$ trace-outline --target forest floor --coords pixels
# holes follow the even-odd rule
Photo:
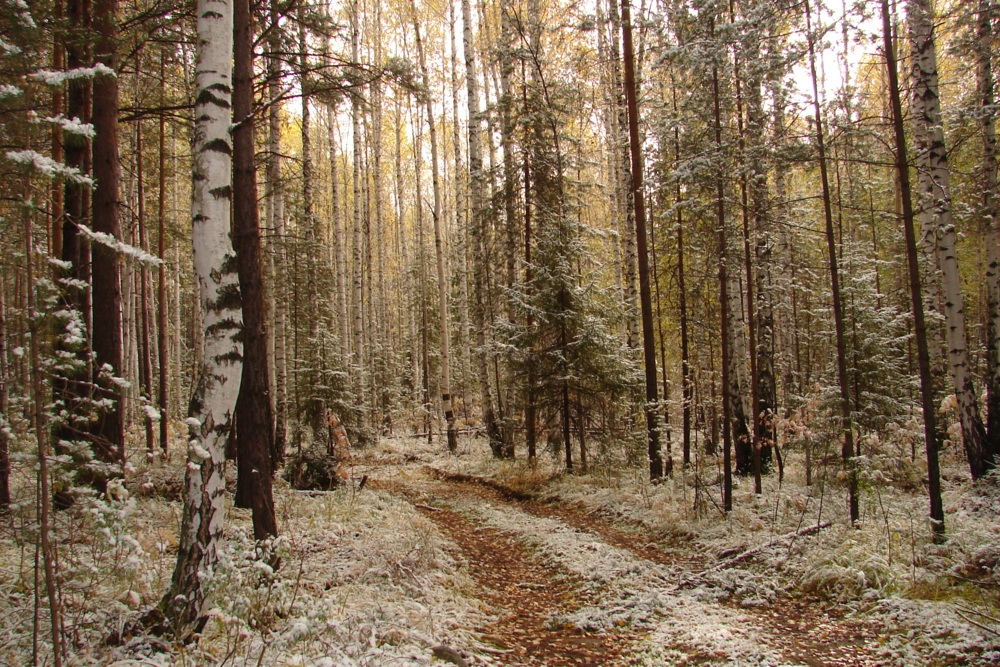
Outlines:
[[[249,510],[227,507],[220,565],[209,580],[215,605],[198,641],[186,644],[142,635],[112,647],[104,641],[163,598],[176,558],[183,452],[150,462],[137,456],[124,484],[105,497],[83,496],[72,509],[53,515],[69,666],[131,667],[272,665],[278,667],[400,667],[440,665],[442,655],[471,666],[518,667],[725,665],[753,667],[996,665],[1000,654],[1000,476],[973,485],[958,459],[944,458],[948,542],[942,546],[930,540],[919,466],[874,461],[866,476],[859,527],[850,527],[835,463],[814,469],[812,485],[806,485],[798,453],[786,453],[784,482],[769,474],[761,496],[739,479],[732,512],[724,515],[717,506],[717,470],[691,466],[652,486],[641,465],[627,465],[623,456],[604,452],[586,473],[567,474],[557,459],[543,452],[533,467],[522,460],[496,461],[482,440],[462,437],[457,455],[410,436],[354,450],[349,483],[331,491],[298,491],[279,478],[274,485],[282,566],[277,572],[260,561]],[[25,474],[18,478],[16,508],[0,525],[0,665],[27,666],[37,645],[39,664],[51,664],[45,603],[35,607],[37,584],[31,537],[34,486]]]
[[[652,542],[639,526],[616,523],[578,504],[540,502],[481,483],[469,476],[446,474],[428,465],[402,467],[369,467],[375,487],[402,494],[455,544],[496,620],[478,629],[485,641],[494,644],[504,664],[546,667],[596,666],[639,663],[649,629],[636,628],[622,621],[598,632],[586,632],[572,623],[558,622],[585,608],[621,606],[621,600],[606,592],[617,592],[619,579],[642,570],[649,589],[663,588],[668,576],[678,582],[713,565],[683,541]],[[709,632],[718,640],[711,645],[681,642],[660,648],[670,651],[670,665],[701,664],[725,661],[740,654],[744,641],[756,642],[761,663],[818,666],[887,664],[885,658],[872,648],[878,645],[879,627],[873,622],[851,618],[834,604],[815,599],[785,596],[764,608],[743,608],[720,602],[718,612],[707,619],[705,627],[685,627],[691,638]],[[557,564],[530,547],[530,541],[561,540],[569,533],[583,540],[590,551],[614,551],[631,564],[620,576],[594,587],[585,574]],[[526,540],[522,533],[486,526],[480,518],[485,512],[544,519],[541,530]],[[694,619],[688,616],[665,621],[688,624]],[[626,585],[634,587],[643,583],[631,580]]]

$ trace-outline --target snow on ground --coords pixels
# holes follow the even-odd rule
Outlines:
[[[673,584],[678,580],[678,572],[633,555],[554,519],[536,517],[507,506],[499,508],[478,500],[467,508],[486,524],[499,530],[515,534],[538,551],[545,559],[564,568],[584,580],[597,595],[599,603],[579,610],[565,617],[552,619],[554,623],[572,625],[586,631],[601,631],[616,626],[646,627],[652,634],[636,648],[630,659],[661,660],[647,664],[664,664],[660,658],[667,657],[656,647],[681,646],[733,664],[764,665],[781,665],[778,655],[766,645],[766,638],[746,615],[711,602],[713,596],[702,587],[689,591],[675,591]]]
[[[175,557],[181,505],[158,498],[122,497],[110,504],[84,500],[71,510],[57,514],[56,537],[59,543],[68,629],[72,638],[70,665],[185,665],[254,664],[314,667],[382,667],[431,664],[431,647],[443,643],[472,647],[479,645],[471,629],[490,618],[476,598],[473,581],[452,555],[453,546],[408,503],[383,491],[345,489],[327,493],[296,493],[281,481],[275,484],[280,537],[274,547],[283,562],[277,572],[256,557],[249,510],[228,508],[222,567],[216,583],[213,611],[199,643],[186,646],[166,644],[156,638],[140,637],[112,650],[102,644],[108,633],[157,603],[168,585]],[[32,574],[33,547],[8,530],[0,531],[0,593],[5,611],[0,617],[0,664],[16,667],[31,664]],[[49,652],[47,615],[42,613],[41,658]],[[11,520],[31,526],[30,505],[24,505]]]
[[[785,591],[813,594],[838,601],[852,614],[885,628],[879,649],[888,664],[1000,663],[1000,616],[995,588],[976,586],[962,580],[972,577],[1000,583],[1000,477],[972,484],[961,460],[945,456],[945,506],[949,542],[943,546],[932,543],[920,465],[898,460],[871,461],[861,474],[861,528],[849,527],[844,485],[836,466],[815,468],[813,486],[804,485],[803,460],[797,453],[785,453],[786,477],[780,485],[775,474],[765,477],[762,496],[754,496],[752,480],[736,480],[733,512],[723,518],[717,480],[709,484],[710,474],[681,470],[661,484],[650,486],[643,470],[605,464],[593,466],[589,474],[564,475],[558,460],[542,455],[533,470],[523,461],[494,461],[487,447],[469,443],[457,457],[435,456],[432,465],[445,471],[479,476],[518,490],[533,486],[541,499],[580,504],[588,511],[642,526],[652,535],[711,560],[770,542],[773,538],[827,520],[835,524],[811,537],[776,543],[739,567],[710,574],[699,590],[672,596],[667,602],[649,599],[656,586],[646,587],[647,598],[631,597],[622,608],[657,609],[681,620],[661,625],[646,643],[652,655],[639,664],[668,664],[676,657],[660,647],[674,643],[695,645],[711,654],[713,642],[722,647],[740,646],[744,631],[751,646],[757,639],[752,628],[723,619],[720,633],[709,632],[719,608],[697,606],[713,597],[732,598],[745,607],[767,605]],[[602,552],[604,560],[580,560],[591,538],[567,539],[567,531],[537,524],[526,539],[571,570],[573,562],[586,562],[593,568],[627,569],[615,552]],[[775,656],[722,648],[719,660],[768,665]],[[515,530],[519,521],[506,512],[496,518]],[[550,543],[539,535],[557,535],[560,543]],[[600,577],[592,568],[585,577]]]

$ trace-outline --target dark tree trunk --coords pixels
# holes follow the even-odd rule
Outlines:
[[[152,369],[150,345],[150,326],[148,284],[148,274],[145,266],[141,264],[137,268],[139,272],[140,304],[140,326],[138,346],[139,359],[140,395],[152,405]],[[136,172],[137,186],[137,224],[140,249],[148,251],[146,230],[142,132],[142,122],[136,121],[136,138],[137,168]],[[155,453],[155,439],[153,423],[148,412],[144,412],[144,424],[148,457],[152,458]]]
[[[124,420],[120,389],[114,384],[99,379],[101,368],[109,366],[116,375],[122,373],[122,340],[120,258],[117,252],[104,245],[94,243],[91,260],[93,313],[92,329],[96,376],[105,398],[115,403],[101,413],[93,428],[95,454],[98,460],[109,463],[125,463]],[[120,238],[120,174],[118,128],[118,107],[119,93],[118,78],[99,74],[93,81],[93,98],[92,121],[96,135],[93,144],[93,176],[97,183],[93,193],[92,218],[93,231]],[[96,35],[95,61],[117,71],[117,0],[95,0],[93,6],[93,28]],[[99,475],[93,480],[93,486],[102,492],[106,486],[106,479]]]
[[[859,519],[858,489],[857,475],[853,461],[855,455],[847,367],[847,349],[842,301],[841,301],[837,246],[833,223],[829,180],[828,176],[822,115],[818,95],[814,42],[811,36],[811,17],[809,1],[807,0],[805,6],[809,39],[810,70],[812,81],[816,139],[822,187],[825,227],[828,250],[836,337],[838,378],[840,391],[841,425],[843,436],[842,456],[848,476],[848,497],[851,521],[854,525]]]
[[[645,409],[647,426],[650,479],[655,480],[663,476],[663,463],[660,450],[657,413],[658,394],[656,371],[655,335],[652,311],[646,228],[645,205],[643,191],[642,158],[638,124],[638,112],[629,0],[622,0],[622,26],[626,98],[628,111],[632,177],[631,182],[631,195],[634,203],[636,230],[644,361],[645,365]]]
[[[160,447],[165,456],[168,452],[168,400],[169,362],[167,313],[165,252],[166,244],[165,217],[166,170],[165,115],[161,113],[159,119],[158,174],[158,256],[161,262],[158,268],[157,303],[158,310],[157,327],[157,334],[159,361],[159,429]],[[160,105],[165,106],[165,69],[166,49],[161,51],[160,72]]]
[[[253,35],[249,0],[237,0],[234,5],[233,148],[233,241],[236,254],[243,313],[243,373],[236,407],[239,496],[253,510],[254,537],[259,540],[278,534],[272,492],[272,478],[275,454],[267,362],[267,342],[261,266],[261,253],[254,164],[253,108]]]
[[[716,177],[716,224],[719,231],[719,259],[721,354],[723,451],[723,504],[725,513],[732,510],[732,482],[731,401],[729,381],[729,365],[731,361],[731,337],[728,308],[729,299],[728,284],[729,278],[728,273],[725,231],[725,219],[724,176],[720,162],[719,172]],[[721,161],[722,139],[721,105],[719,83],[718,66],[713,64],[712,73],[714,130],[716,147],[720,154],[717,159]],[[714,34],[714,21],[710,18],[710,31]]]
[[[60,258],[71,266],[60,270],[60,278],[88,282],[85,250],[88,246],[82,243],[78,225],[86,225],[90,210],[90,193],[85,185],[67,180],[64,185],[60,241]],[[82,0],[70,0],[67,9],[66,67],[72,69],[87,66],[86,32],[89,28],[89,4]],[[53,397],[64,404],[68,415],[81,413],[80,400],[86,391],[85,366],[79,371],[56,378],[53,383]],[[72,79],[67,83],[66,110],[68,117],[90,122],[90,100],[91,82],[87,79]],[[90,165],[90,142],[77,134],[65,133],[62,143],[66,166],[88,173]],[[85,319],[88,314],[87,290],[64,285],[61,303],[67,310],[78,310]],[[84,440],[77,425],[63,422],[58,425],[53,434],[56,454],[67,454],[67,448],[59,443]],[[73,503],[73,496],[67,490],[58,490],[53,501],[57,507],[64,508]],[[89,347],[89,338],[80,349],[73,352],[83,359]],[[83,484],[89,483],[89,472],[85,472],[76,478]],[[67,352],[61,344],[57,342],[61,352]]]
[[[921,389],[928,474],[928,486],[931,517],[935,536],[944,536],[945,529],[938,456],[938,438],[936,424],[936,409],[925,320],[914,224],[914,215],[910,185],[904,124],[900,96],[896,61],[892,39],[888,0],[881,0],[884,51],[886,59],[895,143],[895,159],[901,198],[907,257],[909,284],[916,342]]]
[[[0,417],[3,421],[4,427],[9,421],[9,368],[7,362],[7,333],[5,299],[4,295],[5,283],[3,273],[0,271]],[[10,481],[9,438],[7,428],[1,428],[0,433],[0,508],[7,509],[10,504]]]

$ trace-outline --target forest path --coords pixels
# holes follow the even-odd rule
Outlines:
[[[765,606],[745,608],[726,600],[710,600],[672,589],[676,583],[715,564],[684,542],[654,541],[634,526],[623,525],[570,504],[542,502],[513,495],[462,476],[453,476],[417,464],[376,466],[369,473],[375,486],[402,495],[456,544],[481,590],[480,598],[497,619],[487,627],[475,628],[485,642],[496,647],[495,661],[509,666],[556,667],[571,666],[737,664],[747,665],[870,666],[887,664],[876,652],[878,628],[849,617],[829,603],[782,596]]]

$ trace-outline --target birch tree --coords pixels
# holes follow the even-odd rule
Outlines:
[[[916,212],[922,228],[933,230],[938,267],[940,272],[948,363],[951,369],[952,389],[956,397],[964,444],[972,476],[976,480],[994,466],[986,451],[985,434],[968,360],[965,318],[956,244],[957,239],[953,217],[950,187],[950,170],[941,115],[934,23],[929,0],[909,0],[907,7],[913,54],[912,69],[913,87],[911,100],[917,172],[918,203]]]
[[[428,88],[425,92],[423,102],[425,106],[431,145],[431,161],[433,200],[432,218],[433,222],[436,264],[438,283],[439,309],[441,340],[441,402],[447,425],[447,437],[448,449],[453,453],[457,451],[457,437],[450,385],[451,361],[448,300],[449,281],[446,280],[443,243],[441,229],[441,186],[438,166],[439,162],[438,139],[434,117],[432,99],[429,91],[429,78],[416,10],[415,2],[411,2],[419,64],[424,83]]]
[[[199,286],[199,296],[204,315],[204,352],[189,410],[189,431],[183,514],[176,563],[170,588],[158,607],[182,637],[196,629],[208,606],[211,577],[218,563],[223,528],[225,446],[231,427],[242,371],[241,350],[237,337],[242,325],[238,285],[229,233],[232,194],[230,116],[232,88],[232,0],[200,0],[197,9],[198,49],[195,74],[195,123],[192,210],[194,264]]]

